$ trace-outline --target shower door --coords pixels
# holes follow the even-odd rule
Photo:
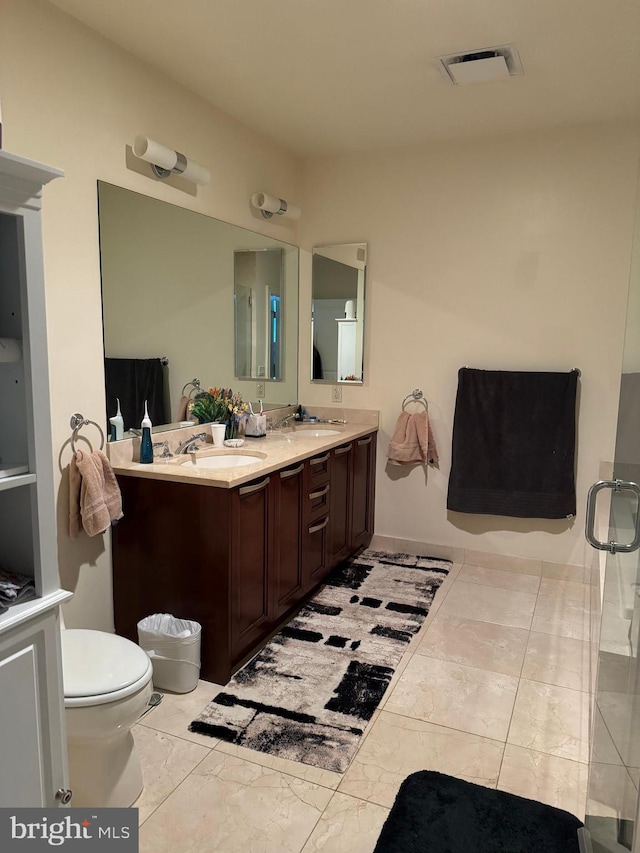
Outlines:
[[[594,633],[597,643],[597,663],[590,763],[585,825],[588,831],[582,840],[583,850],[595,853],[640,853],[640,828],[638,812],[640,773],[640,539],[640,326],[640,220],[637,216],[629,293],[615,457],[611,480],[595,484],[591,491],[587,511],[587,539],[606,556],[603,584],[595,593],[601,600],[600,631]],[[596,493],[605,489],[610,496],[609,530],[605,532],[594,530]]]

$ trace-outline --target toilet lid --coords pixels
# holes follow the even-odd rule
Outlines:
[[[134,643],[125,638],[102,631],[79,629],[66,629],[61,632],[64,694],[66,698],[79,697],[89,697],[120,692],[145,679],[152,669],[151,661],[146,652]]]

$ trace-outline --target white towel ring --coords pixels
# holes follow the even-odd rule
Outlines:
[[[421,389],[415,389],[405,397],[402,403],[402,410],[405,411],[406,405],[410,402],[418,402],[423,404],[428,413],[428,403]]]
[[[101,440],[100,450],[103,450],[105,441],[104,433],[99,424],[89,419],[85,419],[83,415],[79,413],[74,413],[70,420],[70,426],[72,430],[71,443],[70,441],[72,453],[75,453],[75,447],[74,442],[80,429],[86,425],[93,425],[99,430]]]

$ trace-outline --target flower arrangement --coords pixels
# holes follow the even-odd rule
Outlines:
[[[201,424],[214,422],[226,424],[225,439],[237,438],[240,425],[248,416],[248,405],[244,403],[240,394],[229,389],[217,388],[209,388],[207,392],[203,392],[197,396],[191,407],[191,412]]]

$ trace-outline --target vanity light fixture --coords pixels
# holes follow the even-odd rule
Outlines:
[[[159,178],[166,178],[173,174],[177,174],[186,179],[200,185],[205,185],[211,181],[211,173],[207,168],[189,159],[183,154],[166,147],[155,141],[145,136],[137,136],[132,149],[135,156],[151,164],[154,174]]]
[[[274,214],[297,220],[301,217],[301,212],[300,208],[287,202],[283,199],[259,192],[252,195],[251,200],[251,204],[256,208],[260,210],[263,218],[268,219],[272,218]]]

